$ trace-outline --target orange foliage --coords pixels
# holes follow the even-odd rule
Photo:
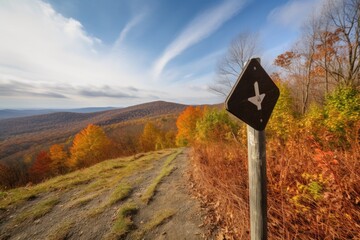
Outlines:
[[[158,150],[166,148],[174,147],[175,143],[174,141],[175,137],[175,132],[171,131],[166,132],[158,128],[152,123],[149,122],[145,124],[143,132],[139,139],[139,143],[141,151],[149,151]]]
[[[267,149],[268,235],[270,239],[360,239],[360,228],[358,224],[360,220],[359,210],[360,198],[360,176],[357,170],[360,166],[359,158],[360,154],[359,142],[354,149],[344,151],[339,149],[331,151],[317,148],[317,144],[303,132],[299,132],[291,139],[282,144],[276,139],[268,140]],[[206,219],[207,223],[214,227],[220,235],[218,239],[249,239],[249,223],[248,184],[246,146],[234,142],[199,145],[194,145],[192,153],[192,177],[198,192],[198,196],[207,207],[209,214]]]
[[[203,116],[204,112],[204,108],[198,107],[189,106],[180,114],[176,122],[176,124],[178,131],[176,138],[176,141],[179,146],[183,146],[188,144],[194,142],[196,133],[196,124],[199,119]]]
[[[71,156],[68,162],[69,166],[74,167],[86,167],[106,159],[110,156],[111,142],[101,127],[93,124],[89,124],[88,126],[75,136],[72,147],[70,149]]]
[[[284,53],[279,55],[275,60],[274,63],[275,65],[281,67],[286,68],[290,66],[293,60],[294,59],[299,57],[300,56],[292,51],[288,51]]]
[[[63,146],[58,144],[55,144],[51,146],[49,150],[50,157],[52,161],[51,164],[51,170],[56,174],[61,174],[66,172],[66,166],[67,154],[64,150]]]

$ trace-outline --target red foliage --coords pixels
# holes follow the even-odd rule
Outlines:
[[[360,229],[359,225],[360,219],[360,175],[358,170],[360,166],[360,146],[358,141],[351,149],[331,149],[319,144],[304,131],[300,130],[284,143],[275,138],[267,139],[268,219],[268,233],[269,239],[360,239]],[[193,168],[192,174],[199,198],[207,205],[210,214],[206,218],[207,223],[215,226],[221,239],[249,239],[248,190],[247,155],[246,145],[235,143],[194,145],[192,154]]]
[[[50,176],[51,176],[51,159],[47,151],[40,151],[37,156],[34,162],[29,170],[30,178],[33,182],[38,182]]]

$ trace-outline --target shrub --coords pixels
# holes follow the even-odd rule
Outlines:
[[[295,130],[296,120],[294,116],[293,104],[293,100],[291,96],[290,90],[286,84],[284,83],[277,82],[277,86],[279,87],[280,91],[280,95],[272,114],[266,129],[267,137],[270,138],[277,138],[282,140],[286,140],[292,133],[291,131]]]
[[[218,142],[231,141],[236,139],[236,133],[238,129],[238,125],[231,119],[228,113],[224,110],[218,111],[220,110],[215,109],[205,111],[204,116],[197,122],[196,127],[196,138],[199,142],[203,143],[212,142]]]
[[[325,110],[325,124],[328,129],[335,134],[338,139],[339,137],[339,143],[346,141],[346,135],[348,131],[352,131],[356,123],[360,121],[360,95],[359,91],[353,88],[347,87],[338,87],[333,93],[329,94],[326,98],[324,110]]]

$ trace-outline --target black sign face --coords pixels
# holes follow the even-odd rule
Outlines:
[[[228,111],[255,129],[260,131],[264,130],[278,99],[280,93],[278,88],[274,83],[266,72],[261,66],[258,60],[252,58],[247,64],[244,69],[226,100],[225,104],[227,111]]]

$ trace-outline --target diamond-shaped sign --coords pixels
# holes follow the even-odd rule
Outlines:
[[[225,102],[226,109],[231,113],[255,129],[260,131],[264,130],[278,99],[280,93],[278,88],[274,83],[266,72],[261,66],[257,59],[251,59],[247,64],[237,80]]]

